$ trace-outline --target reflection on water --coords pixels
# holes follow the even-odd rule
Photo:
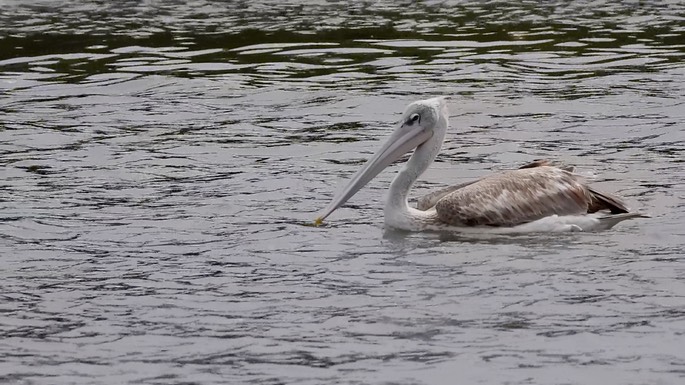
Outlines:
[[[679,337],[685,330],[683,271],[683,170],[685,8],[680,1],[604,2],[354,2],[294,1],[176,2],[5,1],[0,12],[0,192],[0,253],[3,265],[0,310],[0,380],[11,383],[128,383],[455,383],[590,383],[600,378],[613,383],[680,383],[685,362]],[[451,96],[452,127],[441,155],[415,188],[419,193],[541,158],[556,158],[572,164],[602,187],[626,196],[632,206],[654,214],[652,220],[622,224],[611,232],[596,234],[501,236],[452,236],[383,231],[381,200],[393,173],[382,174],[320,228],[305,226],[327,202],[339,180],[350,176],[372,152],[408,101],[439,94]]]
[[[129,8],[118,4],[93,6],[13,5],[0,16],[5,33],[0,42],[0,64],[7,70],[24,71],[63,81],[79,81],[104,73],[168,74],[191,77],[219,76],[242,86],[261,86],[286,83],[293,87],[337,87],[341,82],[367,90],[376,87],[392,91],[389,82],[425,80],[487,86],[521,82],[551,85],[545,77],[553,77],[560,88],[546,89],[550,93],[574,94],[569,89],[578,78],[602,79],[613,74],[678,69],[682,56],[682,4],[676,1],[669,4],[664,2],[642,3],[638,6],[581,2],[513,5],[502,2],[438,4],[381,2],[373,4],[357,2],[352,3],[230,2],[226,4],[167,2],[164,6],[133,2]],[[544,91],[533,86],[531,91]]]

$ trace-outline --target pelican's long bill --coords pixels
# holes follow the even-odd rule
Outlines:
[[[403,119],[395,130],[383,145],[364,165],[351,179],[343,189],[339,191],[323,212],[315,221],[315,225],[320,225],[326,217],[342,205],[357,192],[389,165],[394,162],[426,141],[432,136],[432,131],[419,124],[415,124],[410,120],[406,121]]]

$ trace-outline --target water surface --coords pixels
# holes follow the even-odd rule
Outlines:
[[[4,1],[0,15],[0,249],[0,356],[0,381],[15,384],[96,383],[191,384],[257,383],[264,384],[678,384],[685,380],[685,302],[683,161],[685,146],[685,8],[680,1],[604,2],[371,2],[275,1],[197,2]],[[652,219],[624,222],[609,232],[565,235],[471,236],[400,233],[383,229],[382,201],[393,172],[384,172],[319,228],[306,226],[327,203],[339,182],[350,176],[378,146],[408,102],[437,95],[450,95],[451,129],[440,157],[416,186],[417,194],[545,157],[574,164],[599,187],[624,196],[631,207],[653,214]]]

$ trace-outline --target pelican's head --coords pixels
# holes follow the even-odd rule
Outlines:
[[[446,101],[444,97],[435,98],[417,101],[408,105],[403,114],[396,128],[379,150],[373,155],[334,198],[327,207],[315,221],[316,226],[321,224],[323,220],[344,203],[389,165],[428,141],[437,143],[436,154],[444,137],[448,124],[448,111]]]

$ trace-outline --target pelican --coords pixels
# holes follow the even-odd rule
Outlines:
[[[408,205],[408,194],[415,181],[433,162],[440,150],[449,125],[447,104],[444,96],[415,102],[409,104],[396,128],[382,146],[363,166],[339,192],[315,221],[318,225],[384,169],[392,163],[413,150],[412,154],[391,183],[384,211],[386,226],[409,231],[443,231],[486,232],[590,231],[605,230],[626,219],[649,216],[639,213],[629,212],[622,200],[614,195],[603,193],[587,185],[583,179],[569,168],[557,167],[544,160],[534,162],[517,169],[496,173],[471,182],[444,188],[420,198],[416,209]]]

